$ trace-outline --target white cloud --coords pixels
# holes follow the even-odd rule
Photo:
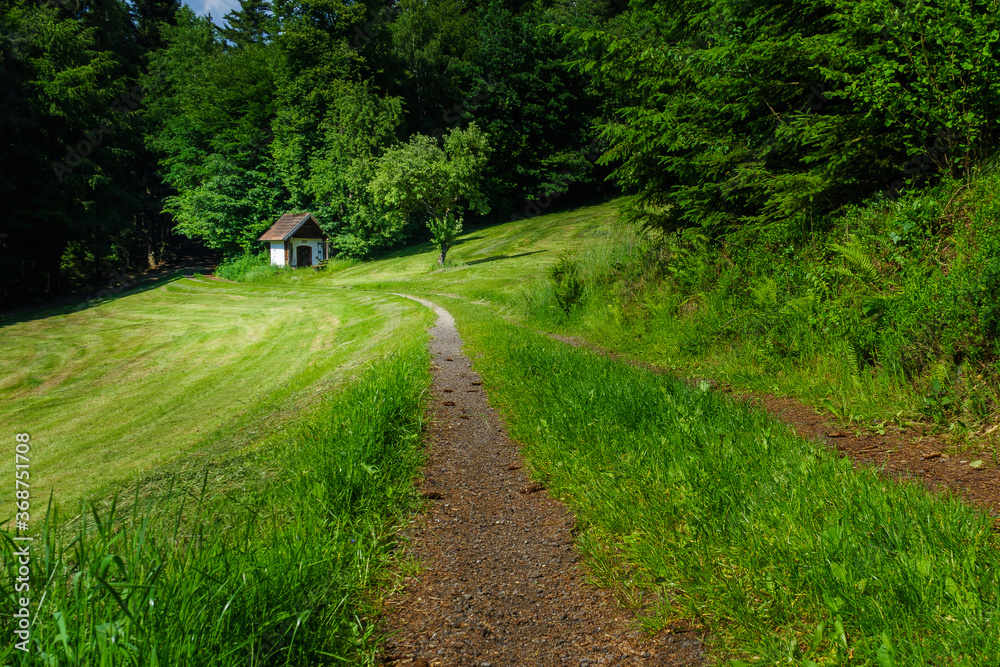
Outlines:
[[[222,25],[224,16],[231,10],[239,8],[239,0],[192,0],[187,3],[194,12],[199,15],[205,15],[210,13],[214,22],[218,25]]]

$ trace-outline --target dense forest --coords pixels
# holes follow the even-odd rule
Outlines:
[[[802,244],[846,206],[874,197],[893,199],[914,186],[968,176],[993,150],[999,101],[997,3],[976,1],[820,0],[588,0],[583,2],[419,0],[246,0],[218,26],[174,0],[7,0],[0,15],[3,65],[0,98],[4,159],[0,169],[2,300],[5,306],[104,283],[113,272],[148,268],[184,235],[231,256],[260,250],[256,239],[274,218],[288,210],[311,210],[328,229],[338,255],[354,258],[429,236],[422,212],[401,216],[370,189],[381,156],[421,134],[438,140],[475,122],[490,147],[476,208],[483,222],[502,221],[609,194],[634,194],[627,216],[658,230],[691,230],[716,244]]]
[[[230,255],[259,250],[256,239],[277,216],[288,210],[312,210],[328,229],[338,254],[353,257],[427,236],[418,214],[404,220],[377,204],[367,188],[378,156],[416,133],[439,139],[474,120],[489,138],[492,157],[480,185],[492,220],[539,210],[559,194],[563,202],[600,193],[607,169],[593,165],[597,121],[606,111],[589,75],[564,66],[575,50],[546,26],[603,27],[620,9],[598,3],[588,5],[434,2],[244,1],[219,27],[174,0],[17,1],[2,5],[3,80],[0,107],[4,135],[0,195],[4,303],[25,302],[44,295],[104,283],[114,271],[140,270],[158,262],[179,233]]]

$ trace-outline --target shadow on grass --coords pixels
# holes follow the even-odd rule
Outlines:
[[[497,261],[502,260],[518,258],[536,254],[548,252],[547,250],[538,250],[534,251],[526,252],[513,255],[504,255],[506,254],[496,255],[483,259],[464,262],[465,265],[470,266]]]
[[[59,298],[40,305],[24,307],[0,314],[0,327],[82,311],[92,307],[111,302],[123,297],[137,294],[151,290],[185,277],[190,277],[197,272],[211,273],[211,269],[180,269],[164,275],[145,279],[128,286],[122,286],[119,292],[100,297],[101,292],[110,292],[110,290],[98,290]]]
[[[486,238],[485,236],[469,236],[465,237],[460,237],[452,244],[451,248],[457,247],[461,245],[471,241],[482,240]]]
[[[431,252],[437,250],[436,246],[430,241],[414,245],[380,254],[373,255],[370,261],[403,258]],[[457,239],[450,247],[450,249],[458,247],[465,243],[486,238],[483,236],[469,236]]]

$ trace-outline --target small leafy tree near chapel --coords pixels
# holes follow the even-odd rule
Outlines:
[[[487,163],[489,148],[486,135],[472,122],[466,130],[454,129],[445,136],[442,148],[434,137],[415,134],[408,143],[389,149],[379,158],[375,176],[369,184],[370,192],[380,204],[406,215],[420,211],[430,215],[427,223],[434,243],[440,250],[438,265],[444,265],[447,253],[462,229],[463,219],[466,209],[485,215],[489,210],[487,199],[481,190],[482,172]]]

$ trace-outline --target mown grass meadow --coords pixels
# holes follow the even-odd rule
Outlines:
[[[612,202],[494,226],[470,229],[460,237],[449,251],[447,265],[441,269],[437,268],[433,245],[429,243],[390,253],[374,262],[361,263],[337,272],[317,274],[310,284],[384,291],[412,291],[456,294],[471,300],[483,300],[505,309],[513,308],[530,296],[536,285],[547,281],[546,268],[557,262],[560,255],[584,249],[610,234],[608,223],[614,220],[616,204]]]
[[[31,320],[5,328],[4,344],[35,372],[50,372],[53,386],[7,387],[18,396],[9,423],[23,424],[29,400],[42,407],[57,393],[66,416],[87,416],[90,404],[106,389],[124,403],[79,434],[72,452],[46,452],[62,427],[72,436],[76,430],[41,410],[23,430],[32,432],[31,481],[31,640],[28,654],[15,650],[12,641],[0,648],[0,665],[212,665],[373,664],[377,645],[373,622],[381,594],[392,589],[396,529],[417,501],[411,482],[420,463],[425,389],[429,380],[425,330],[432,316],[409,301],[390,296],[266,289],[189,280],[111,302],[88,312]],[[11,602],[25,594],[13,591],[18,565],[11,533],[0,533],[2,595]],[[190,436],[186,439],[145,442],[134,451],[115,447],[114,439],[142,426]],[[51,482],[46,473],[76,469],[95,472],[67,488]],[[175,413],[169,404],[179,396],[200,407],[194,414]],[[101,471],[101,445],[114,451],[121,465]],[[127,392],[114,381],[130,372],[136,381]],[[7,614],[0,630],[12,638],[13,621]],[[228,433],[233,424],[248,429],[238,435]],[[73,354],[87,342],[98,349]]]
[[[468,231],[449,253],[449,265],[435,270],[436,252],[428,243],[367,263],[339,263],[319,271],[263,271],[252,257],[233,271],[240,284],[187,279],[90,309],[6,326],[2,350],[24,371],[7,375],[0,390],[35,411],[4,415],[15,420],[35,413],[33,443],[62,428],[76,461],[146,421],[176,438],[147,442],[149,459],[133,465],[126,450],[76,487],[53,485],[62,500],[39,543],[38,587],[47,597],[36,635],[48,664],[175,664],[208,659],[210,664],[367,664],[374,660],[377,599],[389,590],[393,527],[414,500],[410,481],[420,459],[417,446],[428,361],[424,347],[431,313],[388,292],[422,295],[451,310],[492,398],[525,450],[532,472],[576,511],[582,531],[577,542],[597,576],[629,602],[647,606],[643,621],[650,629],[695,624],[710,631],[712,647],[733,665],[993,665],[1000,652],[998,551],[990,517],[953,499],[931,496],[914,484],[892,481],[799,438],[761,413],[712,392],[707,382],[686,383],[548,339],[539,330],[574,334],[661,366],[808,399],[846,420],[931,420],[922,386],[906,375],[859,360],[851,340],[808,319],[871,298],[872,285],[857,283],[863,264],[840,276],[823,309],[796,311],[791,284],[725,284],[697,237],[659,243],[613,223],[615,203]],[[113,406],[118,419],[60,424],[59,414],[88,415],[92,406]],[[89,493],[99,501],[81,514],[72,502]],[[872,229],[897,229],[892,216],[868,221]],[[156,402],[176,399],[193,407],[174,413]],[[74,476],[43,457],[38,469]],[[193,643],[211,647],[208,655],[185,653]],[[113,502],[113,491],[122,480],[134,483]],[[268,358],[281,359],[279,372],[269,373]]]
[[[392,297],[344,293],[334,295],[179,278],[159,288],[120,296],[91,308],[23,321],[3,327],[0,342],[0,421],[30,434],[35,445],[32,463],[33,492],[42,498],[53,490],[62,503],[74,503],[86,494],[100,493],[105,485],[135,478],[144,472],[195,451],[197,456],[254,442],[310,406],[322,392],[350,376],[353,369],[383,343],[404,331],[413,336],[425,315]],[[14,500],[6,489],[0,495],[5,502]]]
[[[218,478],[207,470],[203,478],[181,480],[144,499],[142,487],[127,511],[93,506],[68,523],[67,513],[51,510],[35,543],[30,595],[39,602],[32,626],[31,656],[5,645],[0,661],[16,665],[202,665],[373,664],[372,588],[392,582],[385,568],[390,560],[396,524],[415,501],[410,482],[422,458],[420,443],[428,357],[418,337],[411,344],[376,361],[323,404],[310,419],[263,446],[244,464],[264,477],[263,482],[236,490],[220,491]],[[4,595],[9,598],[16,565],[9,540],[4,538]]]

